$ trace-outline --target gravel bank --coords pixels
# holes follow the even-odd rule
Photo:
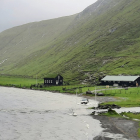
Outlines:
[[[99,120],[101,122],[102,126],[105,130],[98,136],[93,139],[94,140],[140,140],[140,139],[137,135],[138,130],[139,126],[139,122],[131,120],[129,120],[125,118],[118,118],[103,116],[93,116],[93,118]],[[112,97],[96,97],[97,101],[101,102],[116,101],[116,99]]]
[[[105,128],[105,130],[98,136],[93,139],[94,140],[140,140],[140,138],[138,138],[137,133],[139,127],[138,122],[130,120],[128,120],[124,118],[116,118],[104,116],[93,116],[93,118],[99,120],[101,123],[103,128]]]

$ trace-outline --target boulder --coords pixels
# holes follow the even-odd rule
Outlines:
[[[96,109],[116,109],[114,108],[118,109],[122,107],[119,106],[114,104],[109,104],[103,105],[99,104],[97,108],[96,106]],[[94,109],[95,109],[95,108],[94,107]]]
[[[118,114],[114,109],[113,111],[110,107],[108,110],[108,113],[111,115],[117,115]]]
[[[93,94],[93,91],[92,93],[89,89],[87,92],[86,90],[86,94]]]
[[[97,96],[106,96],[102,93],[97,93]]]

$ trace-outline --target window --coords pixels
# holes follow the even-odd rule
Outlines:
[[[58,85],[58,80],[56,80],[56,85]]]
[[[51,82],[52,84],[52,79]]]

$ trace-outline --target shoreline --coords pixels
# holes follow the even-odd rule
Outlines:
[[[104,116],[93,116],[93,118],[99,120],[101,122],[102,126],[105,130],[102,131],[100,135],[94,138],[93,140],[113,140],[111,139],[118,140],[140,140],[140,139],[137,135],[138,130],[139,126],[139,123],[136,121],[130,120],[123,118],[110,117]]]
[[[92,139],[95,140],[140,140],[139,136],[138,138],[139,121],[136,121],[125,118],[113,117],[106,116],[102,115],[100,116],[92,115],[93,119],[96,119],[100,121],[101,123],[101,127],[105,129],[101,132],[101,134],[94,138]],[[97,100],[99,102],[105,102],[110,101],[111,97],[107,98],[101,97],[103,98],[98,97]]]

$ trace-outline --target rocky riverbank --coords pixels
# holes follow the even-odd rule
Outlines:
[[[99,135],[92,140],[140,140],[140,137],[139,139],[138,134],[139,123],[138,121],[128,120],[130,119],[120,117],[116,118],[117,117],[100,116],[94,116],[93,114],[93,118],[99,120],[101,122],[102,126],[104,129],[104,131]],[[99,97],[98,96],[97,101],[102,102],[106,102],[116,100],[114,97],[114,99],[111,97]]]
[[[103,116],[93,116],[93,118],[99,120],[101,122],[102,126],[105,130],[98,136],[93,139],[94,140],[140,140],[140,138],[138,138],[137,134],[139,126],[138,122],[136,121],[129,120],[124,118],[118,118]]]

